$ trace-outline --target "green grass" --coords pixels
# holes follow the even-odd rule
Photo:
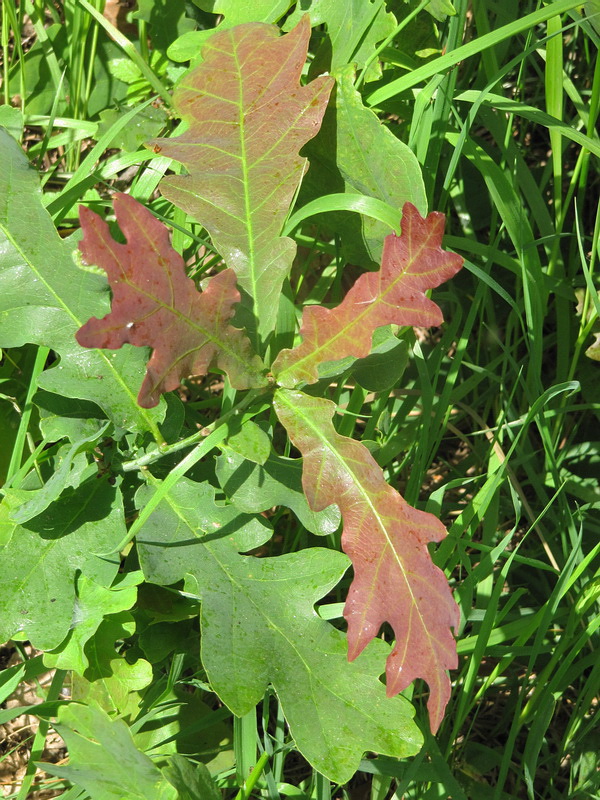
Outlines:
[[[379,54],[386,68],[379,84],[356,82],[383,121],[413,149],[422,165],[430,208],[448,214],[446,245],[465,257],[465,270],[434,294],[444,311],[446,326],[432,333],[404,333],[413,353],[401,382],[392,391],[373,395],[355,387],[340,386],[334,400],[349,413],[341,417],[339,432],[378,441],[378,463],[411,504],[421,500],[448,524],[449,535],[436,550],[435,559],[451,578],[462,613],[453,696],[440,731],[413,760],[366,759],[348,787],[333,787],[294,752],[276,696],[269,693],[256,714],[233,720],[232,745],[235,765],[214,775],[224,797],[401,800],[508,798],[592,800],[600,796],[597,707],[600,678],[599,636],[600,366],[585,355],[600,313],[597,281],[600,229],[597,119],[600,105],[599,33],[574,2],[455,0],[456,15],[437,25],[436,52],[422,63],[410,48],[421,34],[422,11]],[[66,234],[77,224],[74,207],[81,199],[104,208],[110,189],[128,190],[170,221],[173,210],[153,193],[169,161],[145,149],[121,150],[122,133],[157,96],[168,104],[175,72],[153,70],[142,19],[119,31],[100,15],[101,2],[67,0],[62,4],[2,2],[3,100],[22,112],[28,150],[48,193],[48,210]],[[47,456],[31,400],[48,352],[27,347],[7,354],[0,368],[4,481],[16,488],[32,466],[42,470]],[[329,287],[341,290],[345,266],[335,238],[318,245],[334,256],[321,276],[310,249],[290,289],[317,302]],[[108,62],[101,52],[139,68],[141,90],[109,77],[98,90]],[[222,394],[197,397],[193,410],[204,424],[211,424],[214,404],[230,409],[233,395],[226,385]],[[174,245],[190,255],[203,231],[178,212]],[[34,771],[30,767],[17,799],[29,797]],[[188,457],[197,462],[214,439],[203,441]],[[102,127],[100,113],[116,107],[120,115]],[[40,757],[44,727],[33,741],[33,757]],[[419,705],[423,687],[418,684],[406,691]],[[340,617],[339,598],[331,598],[331,619]],[[75,789],[64,789],[63,798],[85,797]],[[299,236],[310,247],[309,221]],[[49,82],[54,87],[49,101],[41,97]],[[55,700],[60,688],[52,684],[47,700]],[[293,540],[296,547],[306,544],[304,532]],[[243,784],[257,763],[252,786]],[[48,28],[64,18],[60,34]]]

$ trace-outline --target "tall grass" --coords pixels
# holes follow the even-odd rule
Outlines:
[[[441,730],[415,759],[366,758],[352,785],[334,788],[295,754],[275,695],[265,697],[260,714],[233,720],[234,768],[215,775],[227,797],[233,797],[258,762],[255,786],[240,790],[236,797],[397,800],[520,798],[554,800],[600,798],[597,709],[600,681],[599,632],[600,372],[586,353],[600,310],[597,279],[600,229],[598,181],[600,77],[598,23],[571,0],[542,4],[533,0],[455,0],[456,14],[439,23],[432,54],[419,60],[414,51],[427,11],[416,14],[378,54],[386,67],[378,84],[356,81],[385,124],[410,144],[422,165],[430,207],[449,215],[446,244],[466,258],[464,272],[436,295],[448,323],[440,332],[408,334],[413,356],[400,385],[390,393],[376,395],[344,387],[335,399],[350,412],[342,421],[346,436],[361,425],[365,438],[378,438],[380,463],[411,504],[420,497],[449,524],[449,536],[438,548],[434,559],[451,577],[462,612],[453,697]],[[167,102],[172,78],[150,66],[151,49],[140,45],[141,20],[120,31],[101,15],[102,1],[70,0],[60,3],[5,0],[2,5],[3,101],[22,111],[26,145],[48,191],[48,209],[66,232],[74,223],[73,206],[85,196],[102,206],[107,188],[128,188],[142,200],[149,201],[169,162],[147,151],[124,152],[114,146],[127,126],[157,95]],[[4,442],[10,454],[4,469],[9,480],[38,458],[31,397],[48,352],[25,350],[7,355],[2,368]],[[109,124],[100,125],[102,108],[92,106],[100,49],[136,65],[147,84],[146,95]],[[183,249],[199,238],[184,214],[174,218],[177,245]],[[27,50],[39,49],[39,84],[24,71]],[[344,261],[334,258],[327,271],[328,285],[341,286]],[[50,81],[54,96],[49,108],[40,111],[40,95]],[[17,799],[27,798],[34,774],[31,767]],[[46,730],[40,728],[32,748],[37,755]],[[407,691],[418,704],[423,689],[419,684]],[[171,210],[158,200],[155,209],[169,217]],[[63,798],[81,797],[77,790],[63,790]],[[398,18],[410,8],[397,2]],[[118,104],[108,89],[107,107]],[[316,268],[308,258],[303,274]],[[334,241],[321,243],[335,253]]]

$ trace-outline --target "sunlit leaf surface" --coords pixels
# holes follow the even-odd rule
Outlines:
[[[158,404],[161,393],[177,388],[184,377],[202,375],[215,366],[227,372],[234,388],[245,389],[267,383],[261,372],[261,361],[252,351],[249,341],[244,333],[228,324],[239,298],[234,271],[226,270],[209,279],[202,293],[198,292],[193,281],[187,277],[182,257],[171,247],[167,228],[132,197],[120,193],[114,200],[115,211],[121,228],[127,240],[125,244],[117,243],[111,236],[108,225],[92,211],[82,207],[80,214],[84,236],[80,249],[87,263],[101,266],[107,273],[112,291],[112,312],[102,319],[92,318],[77,332],[77,340],[83,347],[116,349],[126,343],[151,346],[153,351],[138,398],[141,406],[149,408]]]
[[[427,544],[441,540],[447,531],[434,515],[413,508],[386,482],[381,470],[365,446],[336,432],[331,422],[335,407],[331,401],[281,389],[276,392],[275,408],[292,441],[304,456],[303,484],[310,506],[317,512],[336,502],[340,509],[343,523],[342,547],[352,560],[355,573],[343,613],[348,623],[349,658],[356,658],[377,635],[382,624],[388,621],[396,634],[396,643],[387,660],[387,692],[390,697],[407,687],[417,676],[426,679],[430,692],[428,707],[432,731],[437,731],[452,688],[445,670],[457,667],[457,655],[451,627],[457,628],[459,615],[444,573],[432,563]]]
[[[209,232],[217,250],[237,275],[246,309],[244,324],[257,329],[264,340],[274,327],[283,280],[289,272],[296,248],[293,240],[279,235],[306,165],[298,150],[318,132],[333,82],[331,77],[320,77],[303,87],[299,83],[311,31],[307,16],[289,33],[281,37],[276,27],[259,23],[249,23],[212,35],[203,50],[203,62],[184,77],[174,95],[174,105],[188,125],[186,132],[175,138],[154,140],[150,145],[184,164],[189,174],[164,178],[159,187],[165,196],[201,223]]]

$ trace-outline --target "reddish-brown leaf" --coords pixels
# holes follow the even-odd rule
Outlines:
[[[376,635],[386,620],[395,631],[396,643],[387,660],[387,694],[392,697],[419,676],[428,683],[430,692],[428,707],[432,732],[439,728],[450,693],[450,683],[446,670],[457,667],[457,655],[451,628],[458,626],[459,614],[444,574],[431,560],[427,543],[441,541],[446,532],[441,522],[434,515],[413,508],[387,483],[380,468],[363,444],[336,433],[332,423],[335,405],[327,400],[308,396],[296,390],[278,389],[275,396],[275,409],[291,440],[304,456],[303,485],[309,504],[314,511],[319,511],[334,503],[339,506],[343,522],[342,547],[352,560],[355,575],[347,598],[344,615],[348,623],[349,658],[354,660]]]
[[[208,230],[216,248],[236,274],[250,311],[251,304],[259,330],[264,338],[274,329],[282,283],[291,266],[296,249],[292,240],[280,234],[307,161],[298,155],[300,148],[318,132],[333,83],[332,77],[320,77],[305,86],[299,85],[312,27],[307,14],[291,32],[281,37],[277,26],[249,22],[212,35],[202,50],[203,62],[183,77],[174,94],[174,106],[188,124],[186,132],[175,138],[158,139],[149,144],[185,165],[189,175],[166,177],[159,186],[162,194],[197,220]]]
[[[248,340],[244,333],[228,324],[240,299],[234,271],[228,269],[209,279],[202,294],[198,292],[193,281],[187,277],[182,257],[171,247],[168,230],[142,205],[129,195],[119,194],[114,197],[114,209],[121,229],[126,238],[126,244],[117,243],[110,234],[108,225],[95,213],[82,206],[80,210],[81,225],[84,235],[80,247],[84,260],[105,270],[112,290],[112,311],[102,319],[92,318],[76,333],[78,343],[84,347],[116,349],[126,343],[152,347],[153,351],[138,398],[140,406],[150,408],[157,404],[161,393],[176,388],[184,377],[204,374],[212,365],[227,372],[234,388],[245,389],[266,384],[259,357],[253,354]]]
[[[437,286],[454,275],[463,264],[461,256],[441,250],[445,218],[443,214],[434,211],[424,219],[411,203],[405,203],[403,210],[401,236],[391,234],[385,238],[381,269],[374,273],[365,273],[359,277],[340,305],[330,310],[320,306],[310,306],[304,311],[301,329],[302,343],[292,350],[283,350],[275,361],[272,370],[279,384],[290,389],[301,383],[312,383],[318,381],[318,366],[321,362],[336,360],[349,356],[360,358],[369,355],[374,329],[387,324],[428,326],[442,324],[442,315],[439,307],[423,294],[426,290]]]

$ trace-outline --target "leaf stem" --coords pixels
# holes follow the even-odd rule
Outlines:
[[[228,412],[196,433],[186,438],[172,444],[165,444],[136,459],[125,462],[121,465],[120,471],[124,472],[135,471],[151,464],[166,456],[191,446],[199,442],[206,444],[207,440],[215,441],[217,437],[212,436],[218,429],[227,424],[232,417],[238,417],[242,411],[258,399],[265,392],[261,389],[250,390],[245,398]],[[259,408],[247,415],[253,417],[263,409],[262,403]]]
[[[111,551],[95,554],[106,559],[122,551],[140,531],[159,504],[181,477],[228,435],[229,431],[228,422],[233,418],[239,418],[243,410],[257,400],[264,391],[256,389],[250,391],[246,397],[226,414],[197,433],[181,441],[147,454],[139,459],[124,463],[122,467],[122,471],[131,471],[138,468],[145,472],[149,483],[156,485],[157,490],[150,500],[144,507],[124,537]],[[199,444],[179,462],[164,480],[159,482],[147,471],[147,465],[166,455],[195,443],[200,439]],[[244,415],[244,419],[250,418],[264,410],[265,406],[261,403],[256,409]]]

